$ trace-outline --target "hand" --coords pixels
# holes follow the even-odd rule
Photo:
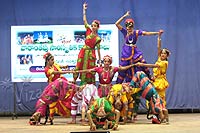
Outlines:
[[[164,30],[159,30],[158,36],[160,37],[162,34],[163,32],[164,34]]]
[[[66,69],[69,69],[68,65],[67,65],[63,67]]]
[[[83,9],[86,10],[87,10],[87,5],[86,1],[83,5]]]
[[[72,72],[73,74],[78,73],[74,70],[72,70]]]
[[[144,64],[140,62],[138,62],[134,65],[137,66],[142,66]]]
[[[125,17],[130,16],[130,11],[127,11],[125,15],[124,14]]]
[[[112,130],[116,130],[118,128],[118,124],[115,124],[112,129]]]
[[[84,85],[80,86],[80,87],[78,91],[79,92],[81,92],[86,86],[87,85]]]
[[[79,73],[78,72],[78,70],[75,70],[75,68],[71,70],[73,74]]]

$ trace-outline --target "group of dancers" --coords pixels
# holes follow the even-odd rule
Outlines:
[[[128,11],[115,23],[117,27],[122,33],[124,36],[124,43],[122,49],[119,67],[110,65],[112,64],[112,56],[107,55],[102,58],[100,48],[101,39],[98,35],[98,31],[100,24],[99,20],[94,20],[90,27],[87,21],[86,17],[87,3],[83,3],[83,20],[86,30],[86,35],[85,44],[79,52],[76,66],[74,70],[69,70],[67,66],[63,66],[59,65],[54,62],[54,56],[48,52],[44,55],[45,63],[45,73],[49,83],[44,90],[36,104],[36,110],[31,117],[29,121],[30,125],[36,125],[41,123],[40,119],[46,115],[49,110],[49,120],[52,125],[55,112],[56,113],[64,117],[70,117],[73,119],[68,124],[76,124],[76,116],[79,108],[77,107],[81,106],[81,121],[83,125],[88,124],[90,125],[90,130],[94,131],[98,128],[108,129],[111,128],[115,131],[118,127],[119,122],[125,123],[127,122],[131,122],[137,113],[137,108],[139,103],[137,102],[141,97],[147,100],[149,109],[148,114],[152,114],[152,117],[147,118],[152,119],[152,123],[169,123],[168,111],[166,107],[166,89],[168,88],[169,84],[166,77],[166,73],[168,66],[168,58],[171,52],[167,49],[161,49],[161,36],[164,30],[160,30],[157,32],[149,32],[141,30],[134,30],[134,20],[129,18],[125,20],[125,28],[120,24],[126,17],[130,16],[130,11]],[[158,37],[157,43],[158,55],[158,59],[155,64],[147,64],[143,57],[142,52],[137,48],[136,43],[139,36],[143,36],[145,35],[157,35]],[[69,81],[62,75],[68,73],[73,73],[73,81]],[[112,84],[113,77],[116,72],[118,73],[116,84]],[[98,88],[96,85],[95,74],[98,73],[99,81]],[[95,52],[96,48],[98,55],[98,66],[96,63],[97,58]],[[149,68],[153,68],[153,77],[150,73]],[[76,80],[80,77],[80,84],[77,85]]]

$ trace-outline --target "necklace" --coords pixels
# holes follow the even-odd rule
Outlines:
[[[129,34],[128,39],[129,44],[132,44],[133,42],[133,38],[132,36],[130,40],[130,36]]]
[[[104,81],[106,82],[109,78],[109,69],[107,70],[104,69],[102,75]]]

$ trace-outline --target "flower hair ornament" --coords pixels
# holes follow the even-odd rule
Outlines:
[[[112,57],[108,55],[107,55],[103,57],[103,62],[105,59],[109,59],[111,65],[112,63]]]
[[[50,52],[48,52],[43,55],[43,59],[48,60],[53,56]]]
[[[125,24],[126,27],[133,27],[134,25],[134,20],[132,19],[126,19]]]
[[[164,48],[160,51],[163,51],[167,53],[167,56],[171,55],[171,52],[166,48]]]
[[[97,24],[98,28],[100,25],[100,21],[98,20],[93,20],[94,23]]]

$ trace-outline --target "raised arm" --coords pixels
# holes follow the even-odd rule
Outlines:
[[[83,5],[83,19],[84,25],[88,24],[86,16],[87,5],[86,1]]]
[[[160,31],[158,35],[157,43],[157,47],[158,53],[157,52],[158,56],[159,57],[161,53],[161,36],[163,32],[164,31]]]
[[[128,16],[130,16],[130,11],[127,11],[126,13],[115,22],[115,24],[120,31],[122,28],[123,28],[120,23],[122,22],[122,20]]]

